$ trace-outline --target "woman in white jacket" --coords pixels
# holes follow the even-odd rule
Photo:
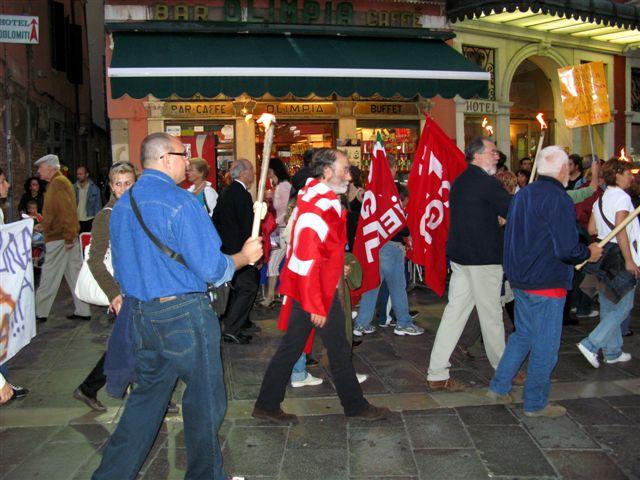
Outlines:
[[[189,159],[190,164],[186,172],[188,181],[193,184],[187,189],[196,196],[207,212],[210,218],[217,203],[218,194],[212,187],[210,182],[206,180],[209,174],[209,167],[206,161],[198,157]]]

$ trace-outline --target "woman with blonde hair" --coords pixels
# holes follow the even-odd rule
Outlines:
[[[212,186],[211,182],[206,180],[209,174],[210,169],[206,161],[201,158],[195,157],[189,160],[189,166],[186,172],[188,181],[193,184],[187,189],[196,196],[207,212],[210,218],[212,214],[217,202],[218,195]]]

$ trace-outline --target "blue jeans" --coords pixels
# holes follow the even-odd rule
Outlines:
[[[530,294],[518,289],[513,289],[515,297],[515,331],[510,335],[503,355],[490,385],[491,390],[502,395],[507,394],[512,388],[512,381],[528,354],[529,360],[523,396],[525,412],[533,412],[543,409],[547,405],[551,382],[551,374],[557,363],[563,322],[563,310],[566,298],[552,298]]]
[[[93,475],[92,479],[125,480],[135,478],[153,444],[164,418],[168,402],[177,379],[181,379],[186,385],[182,403],[187,464],[185,479],[226,479],[222,466],[222,456],[217,434],[225,414],[227,404],[220,353],[220,331],[219,322],[210,306],[208,297],[203,293],[181,295],[167,301],[154,300],[146,302],[133,300],[132,336],[135,347],[137,382],[126,402],[124,411],[117,427],[109,440],[100,466]]]
[[[290,381],[302,381],[306,379],[308,374],[306,370],[306,354],[303,352],[296,362],[293,367],[291,376]]]
[[[392,305],[397,321],[398,326],[405,327],[412,325],[412,321],[409,312],[408,300],[406,290],[406,282],[404,262],[404,250],[395,242],[387,242],[380,250],[380,271],[381,281],[384,281],[388,287]],[[369,326],[372,320],[380,286],[366,292],[362,295],[358,315],[355,322],[355,326],[365,327]]]
[[[617,358],[621,355],[623,342],[622,338],[621,325],[632,311],[635,292],[635,287],[622,297],[620,301],[616,304],[607,299],[604,294],[599,293],[600,309],[600,321],[596,328],[584,339],[580,342],[583,346],[593,353],[597,353],[599,349],[602,349],[605,359],[610,360]]]
[[[629,314],[626,319],[622,322],[621,327],[621,331],[622,335],[628,334],[630,331],[631,314]]]
[[[387,286],[386,281],[383,280],[380,285],[378,292],[377,304],[376,304],[378,323],[380,325],[386,325],[387,321],[387,306],[389,298],[389,290]]]

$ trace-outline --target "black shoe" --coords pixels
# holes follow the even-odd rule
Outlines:
[[[318,365],[318,361],[310,355],[309,354],[306,358],[306,366],[316,366]]]
[[[107,407],[103,404],[96,398],[92,398],[83,393],[81,389],[77,388],[73,393],[73,397],[78,400],[86,404],[90,408],[95,411],[99,412],[103,412],[107,411]]]
[[[236,335],[227,333],[223,335],[223,342],[229,344],[238,344],[242,345],[249,344],[252,338],[251,336],[240,333]]]
[[[414,319],[419,316],[420,312],[416,310],[410,310],[409,312],[411,319]]]
[[[355,338],[352,342],[352,348],[356,348],[360,346],[362,344],[362,340],[355,340]]]
[[[634,331],[632,330],[628,330],[626,333],[622,334],[623,337],[627,337],[632,336],[634,335]]]
[[[39,323],[45,323],[47,321],[47,317],[36,317],[36,321]]]
[[[18,399],[26,397],[29,392],[29,390],[20,386],[15,385],[11,384],[11,386],[13,390],[13,397],[11,398]]]
[[[67,319],[72,320],[82,320],[87,321],[91,320],[91,316],[85,316],[74,314],[66,316]]]
[[[254,322],[248,321],[241,329],[242,332],[254,333],[258,333],[261,332],[261,327],[260,327],[256,324]]]

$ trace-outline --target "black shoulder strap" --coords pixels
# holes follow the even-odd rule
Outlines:
[[[147,227],[143,220],[135,200],[132,193],[134,188],[129,189],[130,204],[134,213],[143,230],[154,244],[164,253],[174,260],[185,266],[187,265],[182,256],[160,242],[157,238]]]
[[[607,218],[604,213],[602,205],[602,197],[601,195],[598,199],[598,205],[600,213],[604,221],[612,231],[615,227]]]

